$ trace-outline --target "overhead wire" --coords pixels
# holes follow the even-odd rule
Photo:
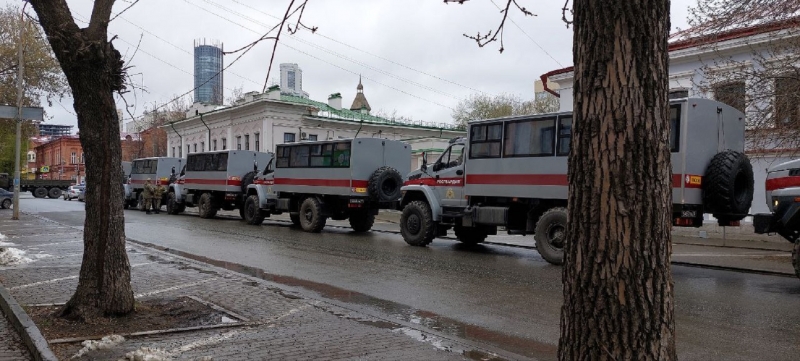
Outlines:
[[[557,60],[543,47],[532,37],[519,25],[510,17],[507,19],[514,25],[527,37],[541,50],[557,64],[558,66],[563,68],[564,66]],[[504,10],[493,0],[490,1],[500,10]]]

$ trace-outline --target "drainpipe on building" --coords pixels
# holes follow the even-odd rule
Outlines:
[[[206,123],[204,121],[203,117],[203,113],[200,113],[199,115],[202,123],[205,125],[208,131],[207,144],[209,144],[209,148],[211,145],[211,133],[210,129]]]

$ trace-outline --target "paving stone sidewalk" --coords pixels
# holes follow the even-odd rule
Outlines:
[[[0,312],[0,316],[4,316],[0,320],[0,360],[16,361],[19,360],[32,360],[31,356],[16,331],[5,316],[1,310]]]
[[[193,296],[214,304],[241,316],[247,320],[240,326],[208,330],[132,337],[110,349],[90,351],[78,360],[114,360],[123,358],[128,353],[146,347],[157,349],[169,359],[188,360],[208,358],[216,360],[307,359],[412,360],[449,360],[485,358],[504,359],[495,354],[465,342],[431,334],[422,329],[412,328],[346,308],[321,298],[310,298],[273,283],[175,256],[128,242],[127,250],[132,268],[132,284],[137,300]],[[59,304],[66,302],[76,287],[82,252],[82,234],[80,230],[23,213],[21,221],[0,220],[0,231],[13,248],[25,251],[23,262],[15,265],[0,265],[0,284],[9,290],[20,305]],[[57,355],[74,355],[81,347],[79,343],[51,345]],[[13,346],[13,328],[10,338],[4,332],[4,324],[0,322],[0,343]],[[27,360],[25,353],[0,347],[0,359],[6,360],[4,351]]]

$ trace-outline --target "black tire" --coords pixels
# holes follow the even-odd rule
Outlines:
[[[399,200],[401,196],[401,188],[403,184],[402,176],[395,168],[384,166],[375,171],[371,176],[368,182],[368,195],[372,200],[380,202],[390,202]]]
[[[752,204],[754,188],[754,176],[751,164],[747,156],[742,153],[731,150],[727,150],[714,155],[706,171],[705,177],[702,181],[704,205],[716,218],[722,221],[739,221],[747,215]]]
[[[309,197],[303,201],[300,207],[299,220],[301,228],[307,232],[318,233],[324,228],[326,221],[326,217],[322,216],[322,204],[316,197]]]
[[[300,217],[299,213],[290,213],[290,218],[291,222],[294,227],[300,227]]]
[[[243,194],[247,194],[247,188],[251,183],[252,185],[257,174],[257,172],[255,171],[251,171],[247,173],[242,177],[241,186],[241,190]]]
[[[198,212],[200,217],[205,219],[214,218],[218,210],[213,206],[212,197],[210,193],[203,193],[200,197],[198,203],[197,208],[198,206]]]
[[[243,209],[243,217],[246,222],[251,225],[259,225],[263,223],[265,216],[263,212],[259,206],[259,199],[257,195],[250,195],[245,201]]]
[[[48,195],[48,191],[46,188],[42,187],[37,187],[33,192],[34,197],[37,198],[44,198]]]
[[[11,208],[13,205],[13,203],[11,199],[6,199],[2,201],[2,204],[0,204],[0,208],[1,207],[4,209],[11,209]]]
[[[404,207],[400,220],[401,234],[404,240],[410,245],[424,247],[431,243],[435,237],[436,223],[433,221],[432,212],[429,205],[424,201],[412,201]]]
[[[137,196],[137,204],[136,206],[139,211],[145,211],[145,201],[142,193],[139,193]]]
[[[474,227],[469,227],[455,226],[454,231],[455,235],[460,242],[471,245],[478,244],[484,242],[488,235],[485,229]]]
[[[52,199],[56,199],[62,196],[62,190],[59,188],[50,188],[48,191],[48,197]]]
[[[541,256],[548,262],[555,265],[562,265],[564,261],[564,244],[566,240],[567,220],[567,212],[565,208],[558,207],[552,208],[544,213],[539,219],[536,225],[535,232],[536,247]]]
[[[167,200],[166,204],[167,212],[168,214],[175,215],[181,213],[183,210],[181,206],[177,203],[176,196],[174,192],[169,192],[167,196]]]
[[[795,241],[793,250],[792,255],[792,263],[797,277],[800,278],[800,239],[799,239]]]
[[[367,211],[363,211],[361,212],[352,212],[349,218],[349,222],[353,231],[360,233],[366,232],[370,231],[374,223],[376,216]]]

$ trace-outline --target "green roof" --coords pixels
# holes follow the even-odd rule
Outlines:
[[[365,122],[383,125],[393,125],[418,128],[443,130],[462,131],[456,124],[416,121],[402,121],[394,120],[363,113],[359,111],[354,111],[347,109],[336,109],[325,103],[302,97],[286,94],[280,94],[280,101],[291,103],[310,105],[317,108],[322,112],[330,115],[319,115],[322,117],[336,120],[339,119],[348,121]]]

